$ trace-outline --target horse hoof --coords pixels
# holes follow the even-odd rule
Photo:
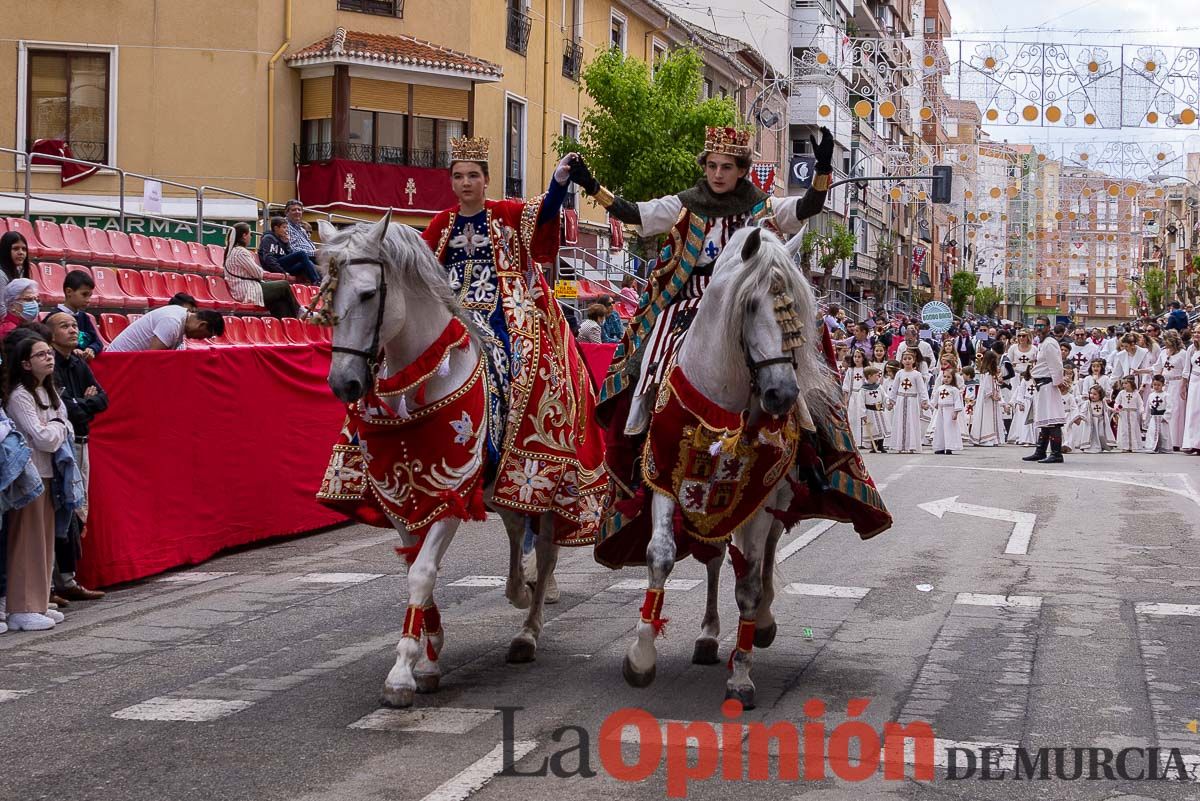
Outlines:
[[[519,591],[511,594],[506,592],[506,596],[514,608],[520,610],[524,610],[529,608],[532,602],[532,593],[526,585],[521,585]]]
[[[755,648],[768,648],[773,642],[777,633],[777,622],[772,622],[768,628],[756,628],[754,636],[753,644]]]
[[[699,639],[695,642],[692,660],[693,664],[709,665],[720,663],[719,652],[719,642],[715,639],[703,638],[705,639]]]
[[[416,685],[416,692],[424,694],[437,692],[440,684],[440,674],[435,673],[429,674],[414,674]]]
[[[725,700],[736,700],[741,703],[743,710],[753,710],[755,707],[755,689],[752,685],[751,687],[733,688],[727,688],[725,696]]]
[[[630,686],[637,688],[644,688],[650,685],[654,681],[656,673],[656,665],[652,665],[648,671],[644,673],[640,673],[635,670],[631,661],[627,655],[623,662],[622,669],[623,677]]]
[[[529,663],[535,661],[536,648],[536,644],[526,639],[518,637],[511,641],[506,657],[508,663],[516,664]]]
[[[413,705],[414,695],[414,688],[396,688],[385,686],[381,696],[381,702],[384,706],[392,708],[408,708]]]

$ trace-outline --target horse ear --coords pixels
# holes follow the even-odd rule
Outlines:
[[[390,207],[388,210],[374,226],[371,231],[371,236],[381,243],[385,238],[391,222],[392,210]]]
[[[802,231],[791,237],[785,244],[785,248],[791,257],[796,257],[800,252],[805,231]]]
[[[338,233],[337,228],[327,221],[320,218],[317,222],[317,228],[320,239],[322,243],[327,243]]]
[[[743,246],[742,253],[742,261],[745,262],[750,260],[758,251],[761,245],[761,229],[756,227],[751,232]]]

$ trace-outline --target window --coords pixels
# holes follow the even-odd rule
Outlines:
[[[526,13],[524,0],[508,0],[506,44],[507,48],[522,55],[526,54],[532,22],[530,16]]]
[[[506,103],[505,164],[505,196],[510,197],[524,197],[523,191],[525,140],[525,103],[519,99],[509,96]]]
[[[583,54],[583,49],[581,44],[577,41],[573,39],[564,39],[563,63],[562,72],[564,76],[576,81],[578,81],[581,73]]]
[[[403,18],[404,0],[338,0],[338,9],[348,11]]]
[[[924,30],[926,34],[932,34],[936,32],[936,18],[926,17],[924,23]]]
[[[563,117],[562,122],[561,138],[566,142],[577,142],[579,138],[579,123],[574,119]],[[564,207],[571,209],[577,208],[576,201],[576,185],[572,182],[568,182],[567,196],[564,202]]]
[[[113,106],[112,51],[59,51],[31,49],[27,51],[25,96],[24,100],[26,148],[31,147],[37,139],[58,139],[68,142],[75,159],[108,163],[111,149],[110,134],[111,113]]]
[[[450,139],[465,135],[465,123],[460,120],[454,120],[423,117],[416,117],[413,121],[413,148],[406,163],[412,166],[435,167],[449,167]]]
[[[652,66],[656,66],[660,60],[666,57],[667,53],[667,45],[658,39],[656,38],[652,40],[652,45],[651,56]]]
[[[708,99],[713,97],[713,83],[711,79],[705,78],[703,81],[702,99]]]
[[[626,52],[627,31],[627,21],[626,17],[615,10],[610,10],[610,47],[616,48],[623,52]]]

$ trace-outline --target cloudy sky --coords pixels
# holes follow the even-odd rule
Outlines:
[[[1200,47],[1200,2],[1194,0],[1020,0],[948,0],[951,12],[953,38],[976,42],[1005,42],[1010,44],[1025,42],[1052,42],[1073,45],[1106,47],[1114,61],[1122,44],[1130,54],[1140,45],[1151,44],[1168,50],[1168,59],[1173,55],[1169,47]],[[1101,132],[1064,130],[1050,126],[1024,127],[991,125],[987,130],[997,140],[1043,143],[1080,140],[1163,141],[1176,143],[1178,149],[1200,151],[1200,133],[1194,125],[1191,129],[1109,129]]]

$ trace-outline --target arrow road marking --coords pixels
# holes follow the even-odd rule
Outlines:
[[[998,508],[981,506],[958,502],[958,496],[951,497],[920,504],[918,508],[922,509],[940,519],[948,512],[1013,523],[1014,527],[1007,543],[1004,553],[1010,555],[1027,555],[1036,520],[1036,514]]]

